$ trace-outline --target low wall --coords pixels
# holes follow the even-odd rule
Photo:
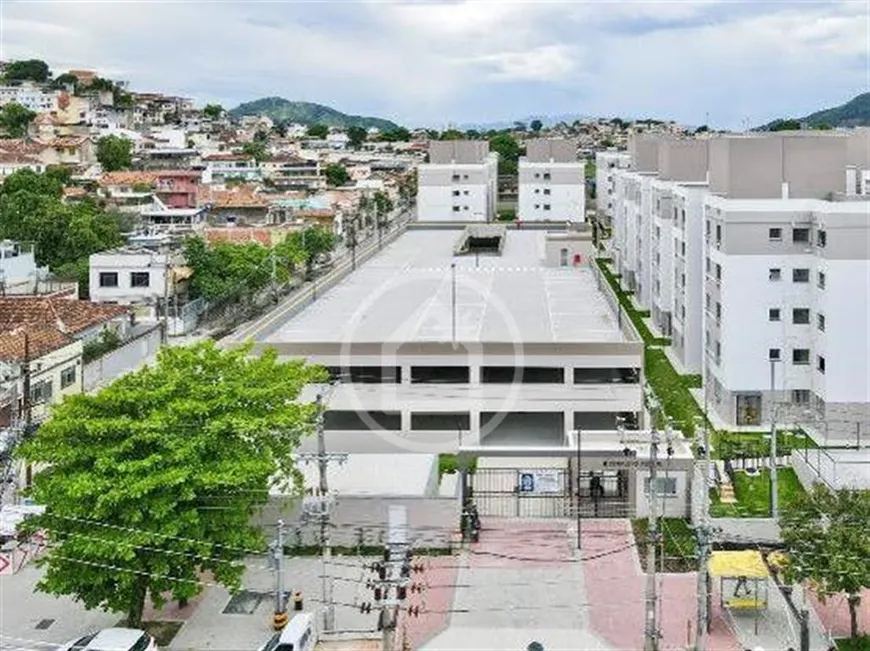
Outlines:
[[[126,373],[137,368],[144,362],[153,359],[162,344],[162,328],[158,323],[134,337],[125,342],[121,346],[84,366],[83,371],[83,391],[88,393]]]

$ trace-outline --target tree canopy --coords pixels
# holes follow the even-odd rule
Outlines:
[[[27,81],[39,83],[44,83],[48,81],[51,75],[49,67],[44,61],[36,59],[29,59],[9,62],[6,66],[3,73],[3,80],[8,83]]]
[[[305,264],[306,276],[310,275],[319,256],[331,252],[335,247],[337,240],[334,232],[321,226],[309,226],[300,231],[296,231],[287,236],[283,242],[277,245],[277,251],[284,259],[299,259]]]
[[[791,581],[807,581],[822,600],[840,593],[846,595],[851,617],[851,636],[856,637],[858,633],[857,612],[863,590],[870,588],[870,538],[867,534],[870,521],[870,491],[842,489],[833,491],[822,485],[816,485],[814,490],[798,497],[784,511],[780,519],[782,537],[789,554],[785,567],[785,575]]]
[[[489,140],[490,150],[499,153],[499,158],[498,169],[499,174],[508,174],[513,175],[517,174],[518,166],[518,161],[523,152],[522,146],[508,133],[498,133]]]
[[[97,142],[96,155],[98,161],[105,172],[111,172],[128,169],[132,166],[133,159],[132,155],[133,149],[133,142],[127,138],[115,135],[102,136]]]
[[[315,124],[308,127],[307,131],[307,135],[312,138],[316,138],[321,139],[326,138],[329,132],[329,127],[324,124]]]
[[[224,108],[219,104],[208,104],[202,109],[202,113],[207,117],[211,119],[218,119],[224,112]]]
[[[387,142],[405,142],[411,140],[411,134],[409,130],[403,127],[398,127],[395,129],[382,132],[379,136],[379,140]]]
[[[440,133],[439,140],[460,140],[464,138],[464,133],[456,129],[448,129]]]
[[[357,149],[366,141],[368,133],[366,129],[358,126],[351,126],[346,129],[346,134],[348,138],[348,143],[352,148]]]
[[[801,130],[801,121],[794,119],[782,119],[777,121],[770,127],[770,131],[786,131]]]
[[[539,119],[535,119],[530,122],[529,127],[531,131],[537,134],[541,131],[543,127],[543,122]]]
[[[46,172],[39,174],[27,169],[17,171],[7,177],[0,187],[0,238],[35,243],[35,258],[39,265],[47,265],[55,274],[75,276],[79,281],[81,294],[87,297],[87,262],[90,254],[121,245],[124,240],[121,234],[122,219],[119,214],[106,212],[90,199],[69,204],[61,200],[63,187],[69,180],[69,171],[62,168],[49,168]]]
[[[229,301],[238,300],[264,288],[270,283],[272,276],[271,249],[254,242],[239,244],[223,242],[209,246],[202,238],[190,237],[185,242],[185,256],[188,266],[192,269],[191,286],[192,293],[209,301],[225,300]],[[287,261],[283,260],[276,264],[279,282],[285,280],[289,272]]]
[[[251,157],[258,163],[268,158],[268,150],[263,140],[253,140],[253,141],[245,143],[242,148],[242,153]]]
[[[14,138],[21,138],[26,135],[30,124],[38,114],[15,102],[11,102],[0,108],[0,127],[7,137]]]
[[[385,192],[381,191],[376,191],[373,196],[373,200],[376,212],[379,217],[387,215],[393,210],[394,206],[393,202]]]
[[[339,186],[344,185],[350,181],[350,176],[346,168],[340,164],[336,163],[330,163],[323,168],[323,172],[326,177],[328,184],[332,186]]]
[[[185,601],[201,591],[200,574],[208,570],[218,582],[232,589],[239,587],[244,568],[241,562],[247,550],[264,549],[263,533],[250,522],[255,509],[267,501],[269,487],[279,479],[290,486],[300,486],[291,456],[302,438],[312,431],[316,406],[293,401],[307,383],[325,381],[326,371],[299,361],[279,362],[273,350],[251,358],[249,348],[222,351],[211,341],[188,347],[164,347],[155,364],[124,376],[95,395],[74,395],[55,407],[51,419],[19,449],[20,457],[45,468],[34,476],[31,497],[47,510],[24,524],[29,531],[45,530],[51,551],[39,562],[47,567],[37,589],[51,594],[72,596],[89,609],[97,608],[125,613],[128,626],[139,626],[147,594],[158,608],[168,597]]]

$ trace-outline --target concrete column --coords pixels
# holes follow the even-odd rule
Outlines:
[[[411,385],[411,365],[401,365],[401,385]]]
[[[564,382],[565,386],[574,386],[573,375],[573,366],[565,366],[564,369]]]
[[[411,410],[401,410],[401,430],[404,432],[411,432]]]
[[[479,386],[481,382],[481,366],[478,364],[472,364],[469,368],[469,378],[471,386]]]
[[[473,409],[469,411],[470,419],[470,430],[468,438],[462,442],[468,445],[481,445],[481,414],[479,410]]]

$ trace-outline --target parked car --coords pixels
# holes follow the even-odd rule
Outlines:
[[[273,635],[258,651],[314,651],[317,641],[317,632],[315,626],[314,616],[310,613],[299,613],[292,618],[281,632]]]
[[[159,651],[155,639],[142,630],[127,628],[108,628],[71,641],[60,647],[58,651]]]

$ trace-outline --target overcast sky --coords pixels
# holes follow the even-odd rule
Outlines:
[[[263,1],[145,0],[44,2],[35,0],[0,0],[0,59],[43,58],[58,72],[72,67],[97,69],[106,76],[128,80],[133,90],[165,92],[193,97],[201,104],[215,100],[228,107],[267,95],[327,104],[345,112],[387,117],[410,126],[495,121],[544,114],[656,117],[696,125],[707,121],[718,127],[740,128],[746,120],[753,126],[783,115],[799,115],[840,103],[870,88],[870,2],[863,0],[827,2],[718,0],[706,2],[554,1],[467,0],[450,2],[393,2],[362,0]]]

